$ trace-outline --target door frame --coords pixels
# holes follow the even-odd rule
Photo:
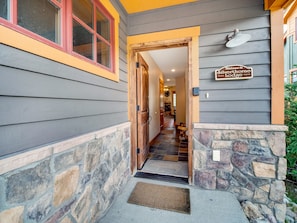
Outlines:
[[[193,125],[195,122],[199,122],[199,96],[192,96],[192,87],[199,87],[199,44],[200,26],[192,27],[151,33],[132,36],[127,36],[127,48],[128,80],[128,117],[131,124],[131,134],[130,139],[131,139],[130,170],[133,176],[137,171],[137,143],[136,139],[137,133],[136,84],[136,63],[137,59],[135,55],[139,52],[157,49],[179,47],[184,46],[188,46],[188,59],[189,63],[188,72],[188,76],[185,77],[186,81],[188,104],[186,111],[188,131],[188,160],[189,184],[192,184],[193,174],[192,167],[193,163],[192,158],[193,151],[192,141]]]

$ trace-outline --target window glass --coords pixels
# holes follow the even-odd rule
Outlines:
[[[21,26],[47,39],[60,44],[60,10],[56,7],[48,0],[22,0],[18,1],[17,10],[18,14],[17,15],[17,23]]]
[[[93,8],[92,3],[88,0],[73,0],[72,5],[73,10],[73,14],[81,20],[90,27],[93,28]]]
[[[173,106],[176,107],[176,93],[173,93]]]
[[[93,54],[92,45],[93,35],[89,32],[80,24],[74,20],[73,21],[73,51],[88,58],[93,60],[94,59]]]
[[[0,17],[5,18],[3,19],[8,19],[8,0],[0,0]]]
[[[98,63],[110,68],[110,46],[105,43],[102,41],[98,39],[97,40],[97,61]]]
[[[106,16],[101,13],[101,12],[96,9],[96,19],[97,29],[97,33],[108,41],[110,41],[110,23]]]

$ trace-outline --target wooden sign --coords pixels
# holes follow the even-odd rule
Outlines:
[[[216,70],[215,71],[215,80],[236,80],[249,79],[253,78],[253,70],[251,67],[247,67],[243,65],[228,65]]]

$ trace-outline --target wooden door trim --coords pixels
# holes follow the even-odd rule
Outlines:
[[[188,163],[189,169],[189,183],[192,184],[193,173],[192,168],[193,164],[192,159],[192,140],[193,126],[194,122],[199,122],[199,96],[192,96],[192,87],[199,87],[199,52],[199,43],[200,27],[190,27],[192,28],[177,29],[168,31],[144,34],[133,36],[128,36],[127,47],[128,56],[127,54],[128,68],[128,84],[129,88],[128,97],[129,104],[128,113],[131,124],[131,173],[134,174],[137,172],[137,156],[136,152],[137,148],[137,143],[135,139],[137,135],[136,98],[136,74],[135,76],[136,56],[136,52],[146,51],[154,49],[171,48],[181,46],[188,46],[189,56],[189,71],[187,81],[188,82],[187,95],[189,99],[187,116],[188,120],[189,152],[189,159]]]

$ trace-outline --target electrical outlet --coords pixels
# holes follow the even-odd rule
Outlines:
[[[213,161],[220,161],[220,150],[213,150]]]

